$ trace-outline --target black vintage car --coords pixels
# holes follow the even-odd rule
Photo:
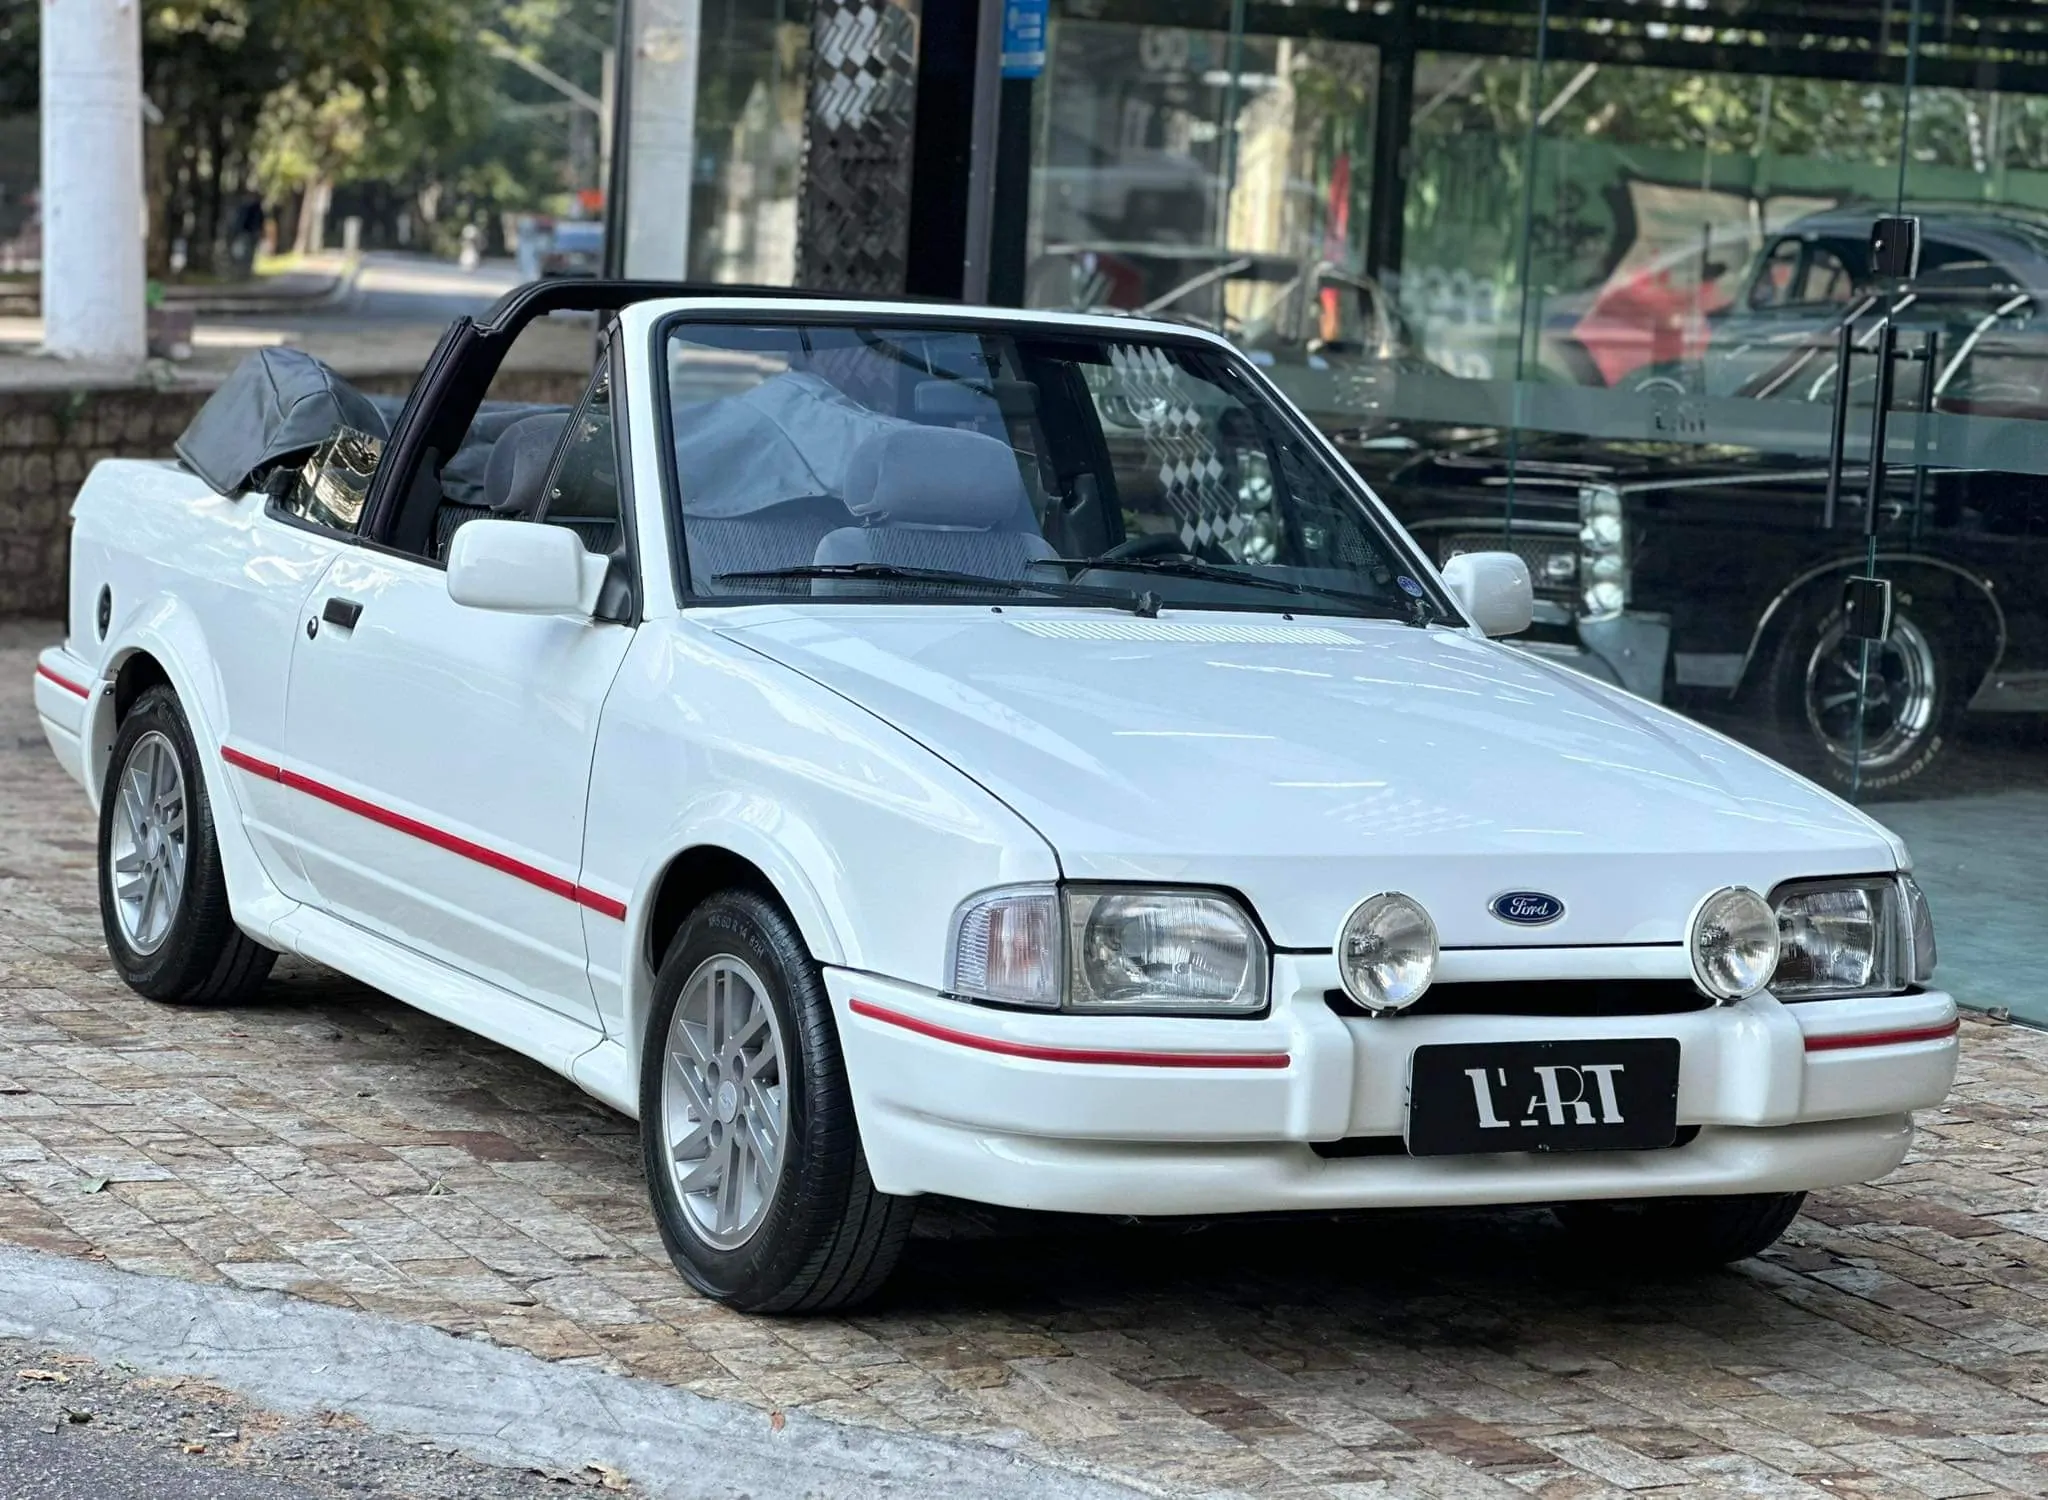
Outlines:
[[[1541,604],[1527,643],[1652,698],[1745,704],[1773,730],[1766,748],[1826,781],[1876,792],[1937,775],[1964,712],[2048,712],[2048,292],[1926,288],[1891,299],[1866,295],[1843,314],[1853,340],[1845,464],[1833,506],[1827,477],[1841,326],[1791,348],[1732,398],[1665,392],[1603,394],[1599,406],[1557,409],[1606,424],[1599,434],[1499,433],[1392,462],[1379,450],[1351,455],[1393,509],[1438,558],[1509,544],[1528,560]],[[1888,638],[1865,653],[1844,631],[1843,581],[1864,569],[1874,545],[1876,572],[1895,581],[1895,613]],[[1879,486],[1874,542],[1867,535],[1870,438],[1885,316],[1896,328],[1886,474]]]

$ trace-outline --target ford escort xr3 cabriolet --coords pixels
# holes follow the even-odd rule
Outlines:
[[[1141,320],[555,281],[453,326],[400,410],[362,396],[304,357],[272,351],[222,387],[167,462],[104,461],[76,501],[68,640],[40,658],[35,699],[51,746],[97,804],[104,935],[121,976],[152,1000],[221,1004],[254,996],[278,953],[302,954],[534,1058],[640,1122],[653,1208],[679,1271],[702,1291],[746,1310],[804,1311],[852,1304],[884,1283],[921,1194],[1042,1210],[1158,1217],[1543,1203],[1593,1246],[1637,1246],[1632,1265],[1717,1264],[1769,1246],[1812,1188],[1882,1177],[1954,1077],[1958,1011],[1932,983],[1934,932],[1900,840],[1837,798],[1688,720],[1492,639],[1529,625],[1530,579],[1514,555],[1473,552],[1437,569],[1303,417],[1220,336]],[[484,396],[520,328],[563,308],[600,314],[596,372],[575,407],[509,407]]]

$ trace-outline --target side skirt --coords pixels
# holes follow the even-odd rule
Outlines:
[[[638,1072],[634,1053],[618,1040],[608,1036],[574,1061],[570,1077],[592,1096],[630,1118],[639,1117]]]
[[[302,906],[270,927],[266,940],[273,946],[319,961],[418,1009],[517,1052],[578,1083],[602,1101],[617,1106],[606,1090],[577,1078],[577,1060],[605,1044],[604,1033],[323,912]]]

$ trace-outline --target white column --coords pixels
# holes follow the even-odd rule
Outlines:
[[[625,140],[612,142],[612,150],[626,152],[623,267],[625,276],[683,280],[687,274],[696,139],[695,120],[701,36],[701,0],[632,0],[630,18],[632,51],[627,59]]]
[[[139,366],[146,354],[141,48],[138,0],[41,0],[41,108],[42,298],[45,348],[59,357]]]

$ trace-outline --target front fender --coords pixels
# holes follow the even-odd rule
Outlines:
[[[789,911],[809,951],[819,962],[934,987],[940,982],[952,914],[963,897],[988,887],[1059,878],[1052,846],[1017,814],[957,768],[858,704],[693,621],[643,625],[607,699],[591,780],[583,879],[594,892],[624,906],[624,921],[593,911],[585,916],[596,997],[608,1031],[634,1038],[652,986],[662,882],[679,857],[699,848],[746,862],[762,874]]]
[[[1988,657],[1972,675],[1971,690],[1997,669],[2005,654],[2009,633],[2006,613],[1992,582],[1953,560],[1922,553],[1893,550],[1876,554],[1877,574],[1901,582],[1918,574],[1982,613],[1988,628]],[[1794,617],[1795,608],[1813,588],[1831,586],[1864,569],[1865,559],[1838,557],[1807,569],[1781,587],[1766,606],[1751,631],[1732,694],[1755,682],[1766,667],[1765,648],[1775,628]]]
[[[642,867],[629,905],[628,938],[633,953],[652,956],[649,938],[658,886],[676,859],[695,849],[711,849],[738,856],[762,870],[789,911],[813,956],[822,964],[858,967],[859,939],[843,893],[828,879],[821,888],[808,867],[828,868],[832,855],[822,835],[804,820],[783,815],[774,838],[759,827],[758,814],[771,803],[766,791],[727,787],[691,800],[658,842],[662,852]]]

